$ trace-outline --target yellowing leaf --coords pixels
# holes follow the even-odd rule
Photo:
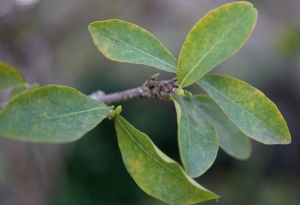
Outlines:
[[[24,78],[20,72],[16,69],[9,65],[2,62],[0,62],[0,89],[4,89],[11,88],[18,85],[23,84],[27,83],[26,82]]]
[[[235,2],[224,5],[207,13],[191,30],[186,39],[183,45],[179,58],[176,72],[179,83],[181,87],[185,87],[194,83],[220,63],[238,51],[246,41],[250,35],[256,23],[257,17],[257,12],[250,3],[241,1],[242,2]]]
[[[139,187],[148,194],[165,202],[171,204],[193,204],[212,199],[218,198],[217,195],[207,190],[198,184],[191,178],[187,176],[179,164],[178,164],[163,153],[154,145],[147,135],[137,130],[123,118],[118,115],[115,119],[115,123],[119,145],[124,163],[128,171]]]
[[[287,144],[291,142],[290,134],[286,123],[284,119],[275,104],[270,100],[261,92],[247,83],[231,77],[216,75],[210,75],[208,74],[199,80],[198,84],[215,100],[231,120],[246,134],[250,137],[260,142],[267,144]]]
[[[74,141],[78,139],[93,128],[109,114],[109,108],[103,103],[92,99],[84,95],[75,89],[67,87],[54,85],[50,85],[41,88],[37,88],[17,95],[0,111],[0,135],[2,135],[13,139],[37,142],[46,142],[57,143]]]
[[[168,72],[175,72],[177,61],[167,49],[152,35],[144,29],[134,24],[119,20],[108,20],[104,21],[93,22],[89,26],[89,30],[93,38],[95,44],[100,51],[108,58],[115,61],[131,63],[142,64],[155,67]]]
[[[181,159],[184,167],[188,175],[192,177],[197,177],[204,173],[213,163],[217,155],[219,145],[217,136],[214,127],[201,116],[201,112],[196,108],[191,98],[183,97],[178,96],[173,94],[171,96],[174,102],[177,114],[178,130],[178,140]]]

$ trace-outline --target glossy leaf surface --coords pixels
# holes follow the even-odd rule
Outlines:
[[[37,88],[27,92],[22,93],[12,98],[4,108],[0,111],[0,135],[15,139],[36,142],[51,142],[55,143],[64,142],[68,142],[76,140],[93,128],[109,114],[109,108],[104,104],[88,97],[76,90],[68,87],[54,85],[50,85],[41,88]]]
[[[192,28],[183,45],[179,58],[176,71],[179,84],[183,87],[189,86],[194,83],[220,63],[238,51],[246,41],[254,28],[257,18],[257,12],[249,2],[233,2],[220,7],[209,12]]]
[[[118,141],[123,160],[128,171],[140,188],[144,190],[148,194],[165,202],[171,204],[192,204],[211,199],[218,198],[218,196],[199,185],[193,179],[186,175],[183,169],[178,164],[163,153],[154,145],[147,135],[137,130],[123,118],[118,115],[115,119],[115,123],[118,139]]]
[[[213,163],[217,155],[219,145],[217,135],[214,127],[201,116],[201,112],[195,108],[194,104],[190,98],[184,97],[180,97],[175,94],[171,95],[174,102],[177,114],[178,130],[178,140],[181,159],[185,169],[188,175],[192,177],[197,177],[204,173]]]
[[[265,144],[287,144],[291,142],[290,134],[286,123],[284,119],[275,104],[271,101],[261,92],[247,83],[231,77],[216,75],[207,75],[200,79],[198,83],[219,105],[227,115],[245,134],[254,139]]]
[[[246,159],[250,156],[251,152],[251,144],[250,140],[226,115],[216,102],[212,98],[207,95],[193,95],[190,100],[193,102],[194,108],[199,115],[204,119],[209,122],[213,125],[217,132],[220,147],[227,153],[233,157],[242,160]]]
[[[25,79],[19,71],[11,66],[2,62],[0,62],[0,89],[4,89],[11,88],[17,85],[26,83]]]
[[[108,20],[102,21],[94,22],[89,25],[89,30],[93,38],[95,44],[100,51],[108,58],[115,61],[131,63],[142,64],[155,67],[165,71],[171,72],[175,72],[177,61],[172,55],[154,36],[144,29],[134,24],[119,20]]]

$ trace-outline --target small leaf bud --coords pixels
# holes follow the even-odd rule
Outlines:
[[[116,114],[120,114],[122,110],[122,106],[119,105],[115,110]]]
[[[186,97],[191,97],[192,95],[192,93],[187,90],[184,90],[184,93]]]
[[[181,88],[179,88],[176,92],[177,95],[183,97],[185,97],[185,91]]]
[[[153,80],[157,80],[159,75],[161,74],[159,73],[157,73],[151,76],[152,81]]]

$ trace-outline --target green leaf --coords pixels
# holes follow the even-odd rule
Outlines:
[[[34,89],[30,91],[21,93],[13,98],[0,112],[0,134],[13,139],[23,140],[35,142],[49,142],[53,143],[68,142],[76,140],[93,128],[109,114],[109,108],[104,104],[88,97],[73,88],[55,85],[50,85],[43,87]]]
[[[192,177],[197,177],[204,173],[213,163],[217,155],[219,145],[217,136],[216,132],[214,128],[210,123],[206,121],[201,117],[201,113],[195,108],[194,104],[190,98],[183,98],[173,94],[171,96],[174,102],[177,113],[178,131],[178,140],[181,159],[184,167],[187,173]]]
[[[191,99],[194,105],[196,112],[204,119],[213,125],[217,132],[220,146],[224,151],[233,157],[242,160],[249,158],[251,151],[251,143],[248,137],[239,129],[237,127],[226,115],[218,105],[212,98],[207,95],[194,95]]]
[[[198,184],[184,172],[180,165],[171,159],[158,149],[149,138],[147,135],[137,130],[124,119],[120,115],[116,115],[115,122],[119,145],[124,163],[128,171],[140,188],[144,190],[148,194],[165,202],[171,204],[192,204],[212,199],[218,198],[217,195],[207,190]]]
[[[185,87],[194,83],[220,63],[231,56],[239,50],[249,37],[256,23],[257,17],[257,10],[253,8],[252,4],[245,2],[233,2],[220,7],[209,12],[192,28],[183,45],[179,58],[176,71],[178,80],[181,87]]]
[[[104,21],[93,22],[89,26],[89,30],[93,38],[95,44],[100,51],[108,58],[115,61],[148,65],[155,67],[168,72],[175,72],[177,63],[176,60],[168,50],[152,35],[144,29],[134,24],[119,20],[108,20]]]
[[[287,144],[291,142],[290,134],[286,123],[284,119],[275,104],[271,101],[261,92],[247,83],[231,77],[216,75],[207,75],[200,79],[198,83],[219,105],[227,115],[245,134],[254,139],[265,144]]]
[[[25,79],[19,71],[11,66],[2,62],[0,62],[0,89],[6,89],[11,88],[17,85],[26,83]]]

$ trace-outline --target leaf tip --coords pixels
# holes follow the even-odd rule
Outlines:
[[[96,24],[98,22],[93,22],[89,24],[88,27],[89,32],[91,32],[91,29],[93,29],[95,23]]]
[[[283,142],[282,144],[291,144],[292,140],[290,134]]]

